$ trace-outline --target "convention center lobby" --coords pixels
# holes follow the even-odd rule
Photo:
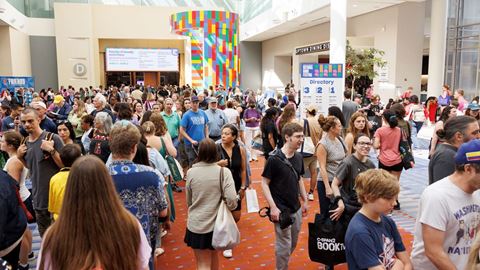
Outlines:
[[[15,182],[17,214],[0,219],[0,258],[9,263],[16,251],[17,269],[116,270],[122,257],[140,269],[235,269],[413,269],[453,269],[465,265],[471,248],[480,247],[476,234],[480,221],[480,199],[468,197],[476,208],[463,207],[460,215],[477,214],[471,226],[462,218],[456,234],[451,227],[441,236],[457,238],[442,255],[464,257],[452,259],[454,268],[443,268],[435,262],[427,266],[418,262],[418,256],[433,260],[427,252],[415,254],[414,239],[422,236],[424,192],[429,190],[439,145],[455,146],[449,159],[453,175],[477,170],[470,162],[479,161],[480,146],[469,146],[464,164],[458,156],[470,135],[461,130],[450,136],[447,128],[461,128],[449,123],[452,117],[480,118],[480,0],[0,0],[0,38],[1,166]],[[382,239],[377,268],[363,261],[361,249],[377,243],[366,241],[349,245],[362,226],[348,226],[345,202],[338,221],[332,220],[345,199],[341,176],[352,178],[351,188],[357,208],[350,218],[356,222],[374,198],[393,203],[370,228],[388,220],[394,240],[377,231]],[[396,193],[389,197],[379,194],[360,196],[354,192],[366,192],[360,177],[367,168],[375,173],[392,172],[382,180],[395,178]],[[91,213],[82,206],[103,207],[108,200],[79,192],[88,186],[101,188],[117,211]],[[232,235],[215,236],[220,222],[236,225],[236,243],[213,249]],[[276,207],[294,201],[288,229],[281,228],[283,209]],[[156,189],[133,189],[134,182],[146,182],[156,176]],[[214,184],[195,185],[195,181],[207,183],[213,167],[222,169]],[[68,144],[76,144],[81,153],[68,164],[69,157]],[[18,218],[17,229],[24,226],[18,238],[9,231]],[[215,142],[215,163],[207,150],[209,142]],[[384,164],[393,155],[401,161],[399,173],[396,162]],[[104,250],[92,241],[110,239]],[[142,149],[147,157],[144,165],[136,159]],[[218,204],[230,219],[219,220]],[[127,236],[130,229],[139,227],[140,235]],[[388,126],[401,135],[384,135]],[[350,157],[363,160],[361,165],[348,163]],[[13,202],[0,201],[0,213],[7,213],[3,206]],[[0,183],[0,200],[7,196],[1,189],[9,185]],[[480,139],[478,123],[471,136]],[[114,243],[123,238],[122,243],[138,243],[119,247]],[[100,162],[108,165],[95,170],[90,167]],[[362,128],[357,128],[357,118],[362,118]],[[384,148],[394,142],[392,153]],[[292,175],[290,182],[277,180]],[[78,242],[80,259],[75,259]],[[152,155],[161,161],[158,168]],[[458,138],[457,146],[448,138]],[[101,260],[115,258],[111,264]],[[66,248],[61,253],[53,247]],[[112,224],[120,216],[120,224]]]

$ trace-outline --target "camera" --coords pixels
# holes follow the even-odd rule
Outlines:
[[[288,209],[281,210],[278,223],[279,223],[280,227],[282,230],[287,228],[295,222],[295,217],[292,217],[291,215],[291,211],[287,208]],[[259,210],[259,214],[261,217],[265,217],[268,216],[270,221],[272,221],[273,222],[270,215],[270,209],[269,207],[265,207]],[[261,212],[264,211],[264,213]]]

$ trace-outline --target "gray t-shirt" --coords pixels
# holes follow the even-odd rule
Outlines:
[[[454,173],[455,169],[455,161],[454,157],[455,157],[457,151],[457,147],[447,144],[440,144],[436,147],[435,151],[430,160],[428,168],[429,184],[431,184],[448,176]]]
[[[51,177],[58,172],[60,168],[56,164],[53,159],[49,154],[45,154],[40,147],[43,139],[45,139],[48,132],[44,131],[36,141],[32,142],[26,141],[27,151],[24,157],[31,175],[33,202],[34,209],[41,210],[48,209],[49,187]],[[59,136],[55,134],[53,134],[54,147],[58,153],[63,147],[63,142]]]
[[[342,112],[344,116],[345,122],[345,127],[343,128],[348,128],[349,122],[352,115],[359,109],[359,105],[356,103],[350,100],[345,100],[342,104]]]
[[[437,230],[444,232],[443,249],[457,269],[465,269],[471,247],[476,237],[480,223],[480,196],[478,191],[472,194],[468,194],[453,183],[449,177],[447,177],[427,187],[424,191],[420,199],[418,215],[415,226],[414,241],[411,256],[412,262],[414,269],[431,270],[437,269],[425,254],[425,245],[422,232],[422,224],[427,225]]]
[[[336,178],[340,181],[342,185],[340,190],[345,203],[356,205],[360,206],[359,205],[356,192],[354,188],[355,184],[355,178],[361,173],[369,169],[375,168],[374,164],[371,160],[367,159],[365,163],[359,160],[352,154],[343,160],[338,167],[336,173]]]

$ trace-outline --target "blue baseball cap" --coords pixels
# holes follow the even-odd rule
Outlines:
[[[462,144],[458,150],[455,156],[455,162],[457,165],[470,164],[474,163],[479,164],[480,164],[480,140],[476,139],[475,139],[468,142]]]
[[[480,110],[480,106],[475,102],[473,102],[468,105],[468,109],[473,110],[473,111]]]

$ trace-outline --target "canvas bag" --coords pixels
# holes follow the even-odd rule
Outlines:
[[[228,208],[226,204],[223,191],[224,174],[224,170],[223,166],[220,170],[220,182],[221,198],[220,205],[218,210],[213,232],[212,243],[213,248],[217,250],[222,250],[231,249],[239,244],[241,239],[239,231],[235,221],[231,212]]]
[[[316,214],[314,223],[309,223],[308,226],[309,231],[308,240],[308,250],[310,261],[318,262],[327,265],[334,265],[344,263],[346,262],[345,247],[345,235],[348,224],[341,221],[332,221],[329,216],[325,217],[319,214]]]
[[[296,150],[299,152],[303,155],[304,158],[313,156],[315,152],[315,146],[311,137],[308,120],[304,119],[304,134],[306,135],[304,139],[304,141],[300,149]]]

